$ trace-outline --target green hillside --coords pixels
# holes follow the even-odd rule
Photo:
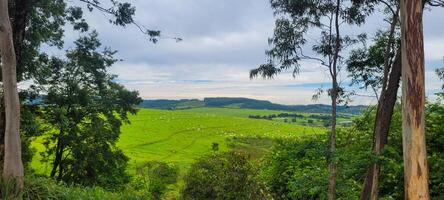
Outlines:
[[[304,134],[320,134],[326,130],[322,127],[301,126],[297,124],[285,123],[281,120],[271,120],[249,119],[248,115],[267,115],[280,113],[280,111],[245,109],[215,108],[195,108],[197,109],[174,110],[140,109],[137,115],[130,116],[130,120],[131,124],[123,125],[122,132],[118,145],[130,159],[130,172],[137,166],[149,161],[157,160],[176,164],[182,168],[187,168],[195,159],[212,152],[212,144],[216,142],[219,146],[219,151],[226,151],[233,148],[241,148],[248,151],[251,154],[262,154],[273,144],[268,141],[275,138],[293,137]],[[31,164],[40,171],[44,172],[49,170],[49,165],[45,163],[40,163],[41,157],[37,153]],[[32,144],[41,152],[44,148],[39,138]]]
[[[324,128],[303,126],[273,121],[249,119],[247,113],[258,114],[256,113],[267,114],[271,111],[233,109],[205,108],[205,110],[197,109],[173,111],[148,109],[141,109],[138,114],[130,118],[132,124],[123,126],[121,138],[118,145],[130,159],[131,166],[135,166],[151,160],[158,160],[175,163],[183,167],[187,167],[197,158],[212,151],[212,143],[218,143],[220,151],[225,151],[232,147],[234,142],[241,141],[239,138],[254,138],[258,137],[275,138],[292,137],[304,134],[308,134],[323,133]]]
[[[234,108],[266,110],[289,111],[294,112],[317,113],[331,113],[331,106],[322,104],[300,105],[286,105],[273,103],[269,101],[245,98],[219,97],[214,97],[212,98],[204,98],[203,100],[193,99],[167,100],[167,99],[145,100],[138,106],[144,108],[166,109],[170,110],[199,108],[205,107],[214,108]],[[336,110],[340,113],[359,114],[368,107],[366,106],[359,105],[357,106],[341,106],[339,105]]]
[[[274,139],[279,138],[297,137],[306,134],[320,134],[325,133],[326,129],[320,126],[304,126],[297,123],[286,123],[280,119],[267,120],[249,118],[250,115],[278,115],[281,111],[223,108],[196,108],[194,109],[176,110],[142,109],[135,115],[130,116],[130,123],[122,127],[118,147],[130,158],[128,171],[131,175],[136,173],[136,168],[150,161],[159,161],[177,165],[182,176],[196,159],[213,152],[212,146],[217,144],[219,151],[233,150],[246,152],[254,160],[260,158],[269,151],[274,143]],[[50,169],[50,163],[42,163],[40,154],[36,153],[31,165],[37,172],[48,174]],[[32,143],[39,152],[45,151],[40,137]],[[172,196],[177,196],[178,189],[183,182],[181,177],[177,185],[172,186]]]

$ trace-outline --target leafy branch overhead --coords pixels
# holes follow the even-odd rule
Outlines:
[[[110,0],[111,4],[110,8],[105,8],[100,2],[99,0],[78,0],[86,4],[89,11],[96,9],[104,13],[112,15],[115,19],[109,19],[109,22],[116,25],[124,27],[131,24],[138,28],[140,32],[148,36],[150,41],[156,44],[161,36],[161,31],[148,28],[141,24],[135,21],[133,18],[136,10],[134,6],[127,2],[122,3],[115,0]],[[177,42],[182,41],[182,38],[176,37],[171,37]]]
[[[334,27],[332,14],[335,10],[336,5],[334,1],[313,1],[305,0],[299,1],[271,0],[271,5],[277,18],[275,24],[274,34],[268,41],[270,48],[265,52],[268,58],[267,62],[257,68],[250,71],[250,78],[254,78],[260,76],[264,78],[271,78],[285,70],[292,69],[294,75],[299,74],[302,60],[312,60],[327,68],[333,63],[333,52],[336,47],[335,41],[335,37],[332,33]],[[370,6],[366,7],[361,5],[369,2],[351,1],[351,6],[340,9],[340,24],[345,23],[359,25],[365,22],[365,17],[373,11],[373,7]],[[339,51],[350,46],[366,40],[366,34],[361,34],[355,37],[347,36],[340,37]],[[321,32],[318,42],[308,41],[306,36],[312,32]],[[306,46],[312,46],[311,51],[306,51]]]

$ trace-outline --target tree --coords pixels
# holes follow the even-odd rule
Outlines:
[[[7,42],[2,42],[8,50],[15,53],[13,58],[9,51],[8,58],[5,56],[4,66],[8,66],[7,71],[2,73],[2,78],[4,82],[4,99],[5,105],[0,106],[0,128],[5,127],[0,132],[5,132],[5,141],[0,141],[5,143],[5,158],[3,174],[16,174],[22,177],[23,172],[14,172],[17,171],[22,171],[20,143],[20,139],[18,136],[20,124],[20,103],[17,89],[15,89],[17,84],[10,84],[10,82],[38,79],[42,75],[40,70],[41,62],[45,60],[46,54],[39,47],[44,43],[61,48],[63,44],[63,30],[66,22],[71,23],[75,30],[84,31],[88,29],[88,25],[82,17],[82,8],[75,6],[69,6],[62,0],[41,0],[37,1],[21,0],[5,0],[2,4],[2,25],[2,35]],[[152,30],[148,29],[143,26],[136,23],[132,18],[135,12],[135,8],[128,3],[123,3],[113,0],[107,1],[112,5],[106,9],[102,6],[101,1],[96,0],[92,1],[84,0],[79,1],[87,5],[89,11],[98,10],[114,17],[109,21],[117,26],[124,26],[132,24],[138,27],[142,33],[147,35],[152,42],[157,42],[157,39],[160,35],[160,31]],[[9,44],[9,38],[12,38],[12,44]],[[12,167],[11,160],[15,161]],[[12,135],[18,135],[15,137],[8,137]],[[12,27],[8,20],[11,19]],[[23,100],[30,97],[24,96]],[[173,38],[179,41],[181,38]],[[31,87],[32,90],[38,87]],[[11,65],[11,62],[16,64]]]
[[[3,173],[3,180],[6,182],[12,182],[15,186],[15,190],[19,191],[23,189],[23,166],[21,156],[21,144],[19,131],[20,129],[20,105],[18,93],[16,74],[16,59],[13,41],[12,29],[9,17],[8,0],[0,0],[0,43],[1,63],[3,79],[3,85],[5,109],[5,146],[4,153],[5,151]]]
[[[397,99],[397,93],[399,86],[401,71],[399,32],[399,22],[398,18],[399,6],[395,0],[390,2],[385,2],[386,10],[389,16],[387,20],[390,26],[389,30],[385,31],[380,31],[376,34],[376,38],[373,45],[368,48],[363,48],[352,51],[347,63],[348,70],[352,79],[352,83],[363,83],[365,89],[370,88],[374,91],[378,101],[375,123],[373,130],[373,139],[372,150],[375,155],[379,156],[387,143],[388,135],[395,104]],[[378,191],[380,168],[380,163],[372,161],[368,167],[365,178],[363,189],[361,195],[361,200],[376,200],[378,196]],[[379,95],[377,90],[381,90]]]
[[[341,54],[346,48],[366,39],[364,34],[356,37],[341,34],[341,24],[356,25],[360,25],[365,22],[365,18],[372,10],[372,4],[362,3],[369,6],[362,6],[360,1],[351,1],[337,0],[315,1],[305,0],[301,1],[271,0],[271,5],[274,10],[274,14],[278,17],[273,37],[269,39],[271,49],[265,52],[268,57],[268,63],[261,65],[258,69],[251,70],[250,75],[251,79],[260,75],[264,78],[272,78],[283,70],[293,68],[293,75],[297,74],[300,70],[300,60],[311,60],[316,62],[327,69],[331,78],[332,87],[328,91],[331,101],[332,110],[331,127],[329,141],[329,150],[328,161],[330,175],[329,180],[329,199],[335,199],[335,194],[337,167],[335,156],[336,146],[336,131],[337,105],[344,100],[340,98],[346,96],[346,92],[339,86],[338,75],[342,67],[342,58]],[[309,45],[306,37],[308,30],[313,31],[318,31],[321,33],[319,41],[313,45],[312,52],[318,56],[311,56],[302,48]],[[322,89],[320,92],[316,96],[321,95]]]
[[[410,1],[401,0],[401,14],[402,40],[401,44],[402,54],[402,76],[403,78],[402,91],[403,141],[405,196],[406,199],[429,199],[427,155],[426,151],[425,134],[425,114],[424,110],[425,100],[424,61],[424,51],[422,23],[422,13],[423,3],[419,0],[408,0]]]
[[[46,66],[50,76],[40,79],[39,83],[45,90],[47,94],[43,101],[44,122],[49,125],[48,129],[51,130],[45,140],[46,150],[46,157],[49,159],[53,158],[50,176],[69,183],[77,183],[87,185],[100,185],[107,188],[115,188],[128,181],[128,176],[125,172],[128,158],[115,145],[119,137],[122,123],[129,123],[127,115],[136,113],[134,106],[141,102],[137,92],[128,91],[122,86],[114,82],[115,76],[107,73],[107,69],[117,61],[113,56],[116,52],[104,47],[103,52],[99,52],[100,44],[95,31],[80,38],[75,42],[75,48],[66,52],[67,61],[56,58],[49,59]]]

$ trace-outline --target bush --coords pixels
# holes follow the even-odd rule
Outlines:
[[[152,199],[161,199],[162,195],[168,190],[168,186],[177,182],[178,172],[179,171],[177,167],[163,162],[153,161],[147,163],[137,168],[137,176],[133,184],[137,190],[146,191],[150,194]]]
[[[263,188],[257,178],[257,172],[253,166],[249,162],[247,156],[241,153],[235,152],[228,152],[230,153],[215,154],[201,158],[195,163],[191,167],[188,173],[185,177],[185,184],[181,195],[184,200],[192,199],[222,199],[226,200],[233,199],[266,199]]]
[[[325,138],[318,136],[313,136],[299,139],[291,139],[279,140],[269,155],[267,155],[262,164],[261,176],[274,199],[325,199],[326,195],[328,174],[325,156],[326,148]]]

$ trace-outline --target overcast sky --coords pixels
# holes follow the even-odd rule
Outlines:
[[[328,88],[330,80],[326,71],[316,63],[304,62],[300,74],[293,78],[291,73],[284,73],[272,80],[249,80],[249,71],[267,60],[263,52],[267,49],[267,40],[272,34],[275,20],[268,0],[129,0],[137,9],[135,18],[137,22],[153,29],[161,30],[164,38],[156,44],[149,43],[147,38],[131,25],[125,28],[115,27],[107,23],[107,17],[96,12],[86,14],[89,22],[98,32],[103,44],[119,51],[117,56],[123,60],[111,68],[111,72],[119,76],[118,81],[131,89],[139,91],[142,98],[147,99],[171,99],[217,97],[247,97],[268,100],[279,103],[295,104],[327,103],[329,98],[325,97],[314,103],[311,98],[317,88],[321,87]],[[426,57],[426,87],[427,93],[431,99],[434,93],[440,90],[441,83],[433,71],[438,67],[444,66],[443,58],[444,54],[444,30],[442,21],[444,17],[444,9],[434,9],[425,13],[424,22]],[[389,27],[376,16],[374,16],[365,27],[352,29],[355,33],[367,32],[370,37],[377,27]],[[353,104],[372,104],[376,102],[375,98],[364,96],[370,94],[364,91],[358,91],[362,96],[355,96]],[[68,41],[79,37],[73,32],[67,32]],[[177,43],[168,37],[182,37],[184,41]],[[348,80],[344,72],[340,79],[347,86]],[[308,39],[316,40],[316,35]],[[71,44],[67,42],[66,47],[69,48]]]

